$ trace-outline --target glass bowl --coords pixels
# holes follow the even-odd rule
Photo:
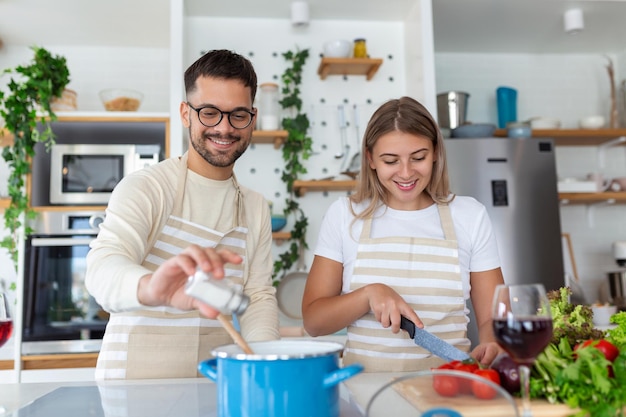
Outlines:
[[[139,108],[143,99],[143,94],[137,90],[118,88],[112,88],[100,91],[99,94],[101,100],[107,112],[108,111],[137,111]]]
[[[394,379],[382,387],[373,395],[368,404],[365,417],[416,417],[420,416],[471,417],[497,416],[502,417],[519,417],[519,412],[515,399],[500,386],[479,376],[470,373],[453,370],[432,370],[412,373]],[[478,396],[472,392],[461,392],[461,386],[471,387],[474,381],[479,387]],[[448,389],[454,388],[454,393]]]

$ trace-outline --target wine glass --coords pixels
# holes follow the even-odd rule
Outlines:
[[[13,328],[13,324],[12,317],[10,313],[9,304],[8,298],[5,292],[0,291],[0,348],[4,345],[10,337],[12,333]],[[0,404],[0,414],[5,413],[5,408]]]
[[[536,358],[552,340],[552,321],[549,302],[544,286],[540,284],[512,284],[510,285],[498,285],[495,290],[492,309],[493,327],[494,334],[498,344],[508,352],[518,365],[522,395],[523,417],[532,417],[529,392],[529,386],[530,368]]]

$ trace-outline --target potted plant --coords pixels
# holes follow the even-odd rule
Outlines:
[[[300,207],[293,189],[293,183],[302,174],[308,172],[302,162],[308,159],[312,151],[312,139],[307,135],[310,123],[306,114],[302,112],[302,100],[300,96],[300,86],[302,82],[302,72],[309,55],[309,49],[283,52],[282,56],[290,65],[281,76],[282,82],[282,98],[279,102],[282,108],[291,113],[282,119],[282,126],[288,133],[283,148],[282,154],[285,165],[281,178],[286,183],[288,194],[283,212],[286,218],[291,215],[296,216],[296,220],[291,232],[290,244],[287,250],[281,254],[274,264],[273,278],[275,286],[285,274],[297,261],[304,249],[308,248],[306,241],[306,234],[308,223],[308,219]]]
[[[31,48],[35,54],[30,64],[6,69],[0,74],[10,74],[7,92],[0,91],[0,116],[4,121],[4,129],[0,134],[13,136],[13,142],[2,149],[2,156],[9,166],[8,189],[10,200],[9,207],[4,210],[5,227],[9,233],[0,243],[0,247],[5,248],[9,253],[17,270],[18,246],[19,236],[26,219],[32,219],[35,215],[29,204],[25,180],[30,171],[30,160],[34,153],[34,147],[37,142],[45,142],[47,150],[54,142],[54,136],[49,123],[57,119],[50,106],[50,101],[56,97],[60,97],[65,87],[69,82],[69,71],[64,57],[54,56],[44,48],[35,46]],[[25,234],[29,233],[29,229],[25,228]],[[40,122],[43,128],[37,127]]]

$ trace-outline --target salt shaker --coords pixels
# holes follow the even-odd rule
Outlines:
[[[249,297],[226,280],[218,280],[214,278],[212,274],[197,269],[196,273],[188,278],[185,288],[185,293],[193,297],[218,310],[223,314],[242,314],[247,308],[249,304]]]

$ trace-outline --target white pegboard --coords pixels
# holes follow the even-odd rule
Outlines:
[[[349,179],[339,174],[355,153],[360,151],[361,138],[368,120],[375,109],[387,99],[400,97],[406,90],[404,25],[400,22],[342,21],[314,21],[305,29],[295,29],[287,19],[252,19],[192,17],[185,19],[185,68],[199,57],[202,51],[214,49],[231,49],[248,57],[253,63],[257,72],[259,84],[266,82],[282,83],[280,77],[287,65],[282,56],[287,50],[309,49],[310,56],[304,68],[302,89],[303,109],[312,124],[309,133],[313,141],[313,154],[305,164],[308,171],[301,179],[318,179],[330,177]],[[281,151],[268,144],[255,144],[249,149],[236,164],[236,175],[241,183],[262,193],[273,205],[274,214],[283,211],[287,188],[281,180],[283,161]],[[383,64],[372,80],[368,82],[364,76],[329,76],[323,81],[317,74],[324,42],[333,39],[352,39],[366,37],[369,56],[383,59]],[[347,192],[309,192],[298,200],[309,220],[307,239],[310,248],[305,257],[306,266],[310,266],[322,218],[330,203]],[[338,107],[344,106],[346,120],[345,139],[350,148],[346,158],[335,158],[343,150]],[[355,120],[355,107],[360,121],[358,137]],[[281,253],[285,248],[275,245],[275,253]],[[289,219],[286,231],[292,226],[293,219]]]

